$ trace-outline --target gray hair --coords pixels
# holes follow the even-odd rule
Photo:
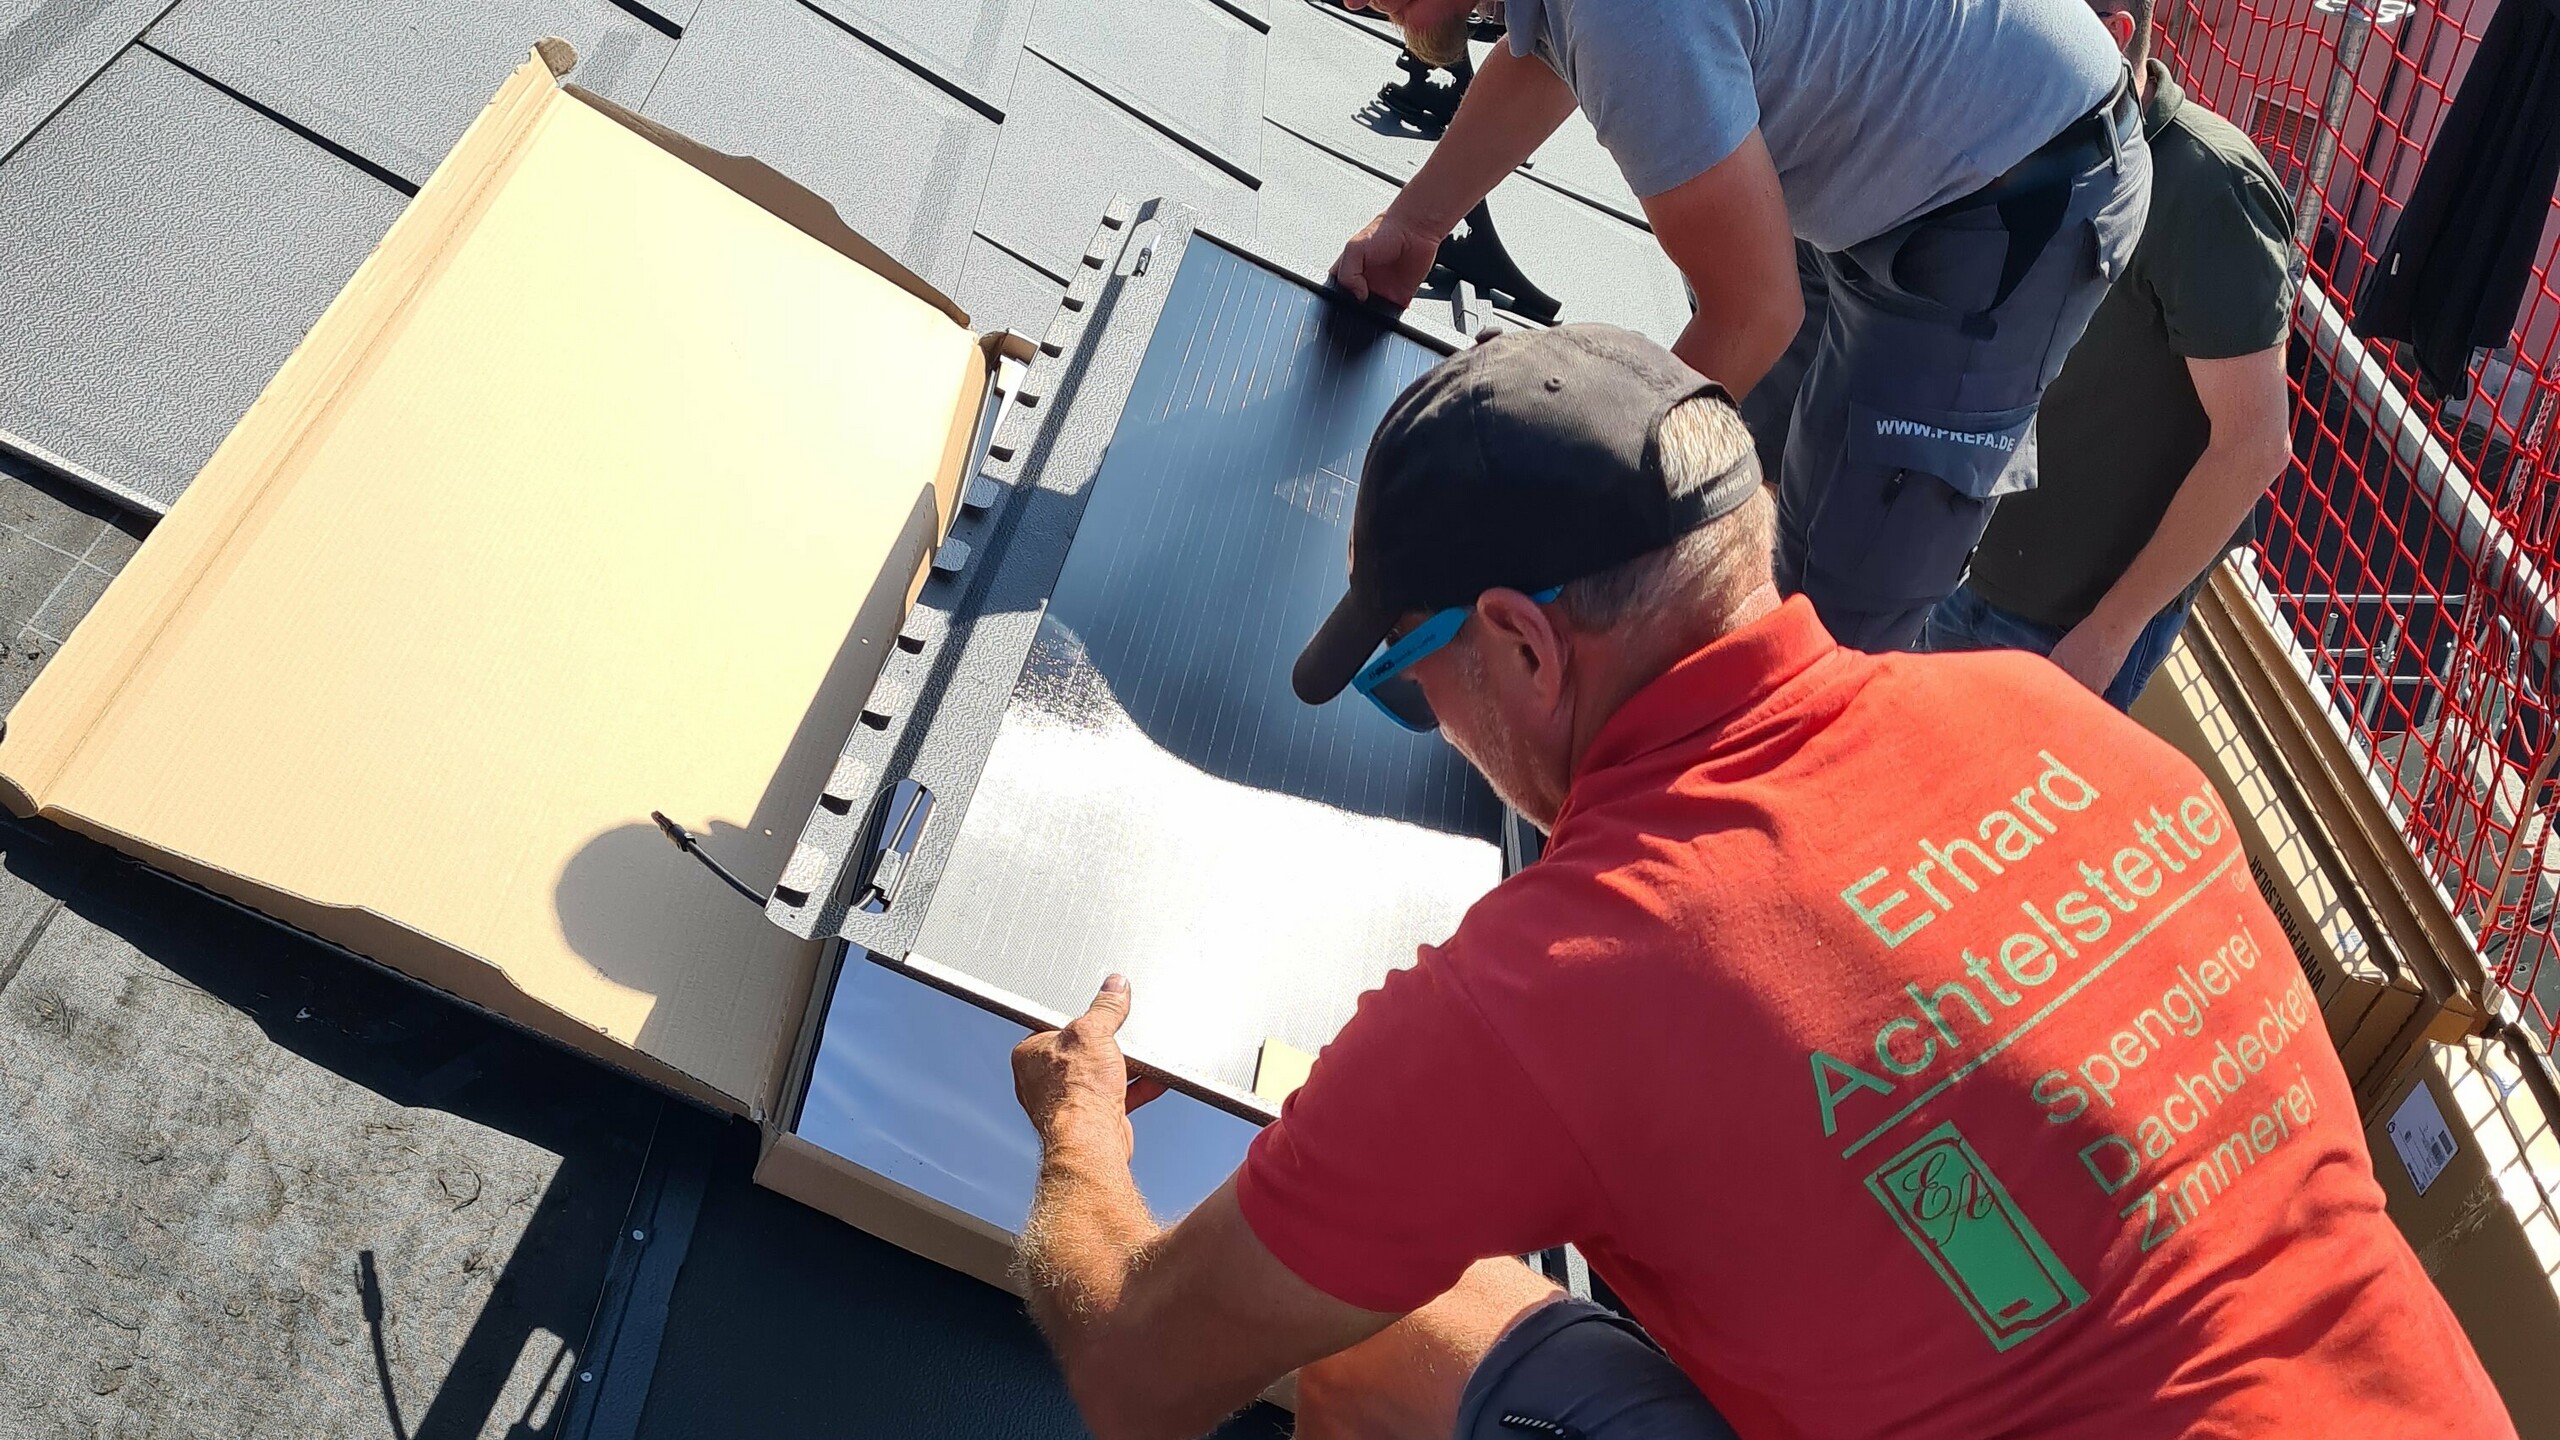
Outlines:
[[[1764,487],[1741,507],[1662,548],[1565,585],[1557,605],[1574,628],[1597,634],[1671,613],[1703,611],[1720,626],[1741,601],[1769,581],[1775,509]],[[1676,405],[1663,419],[1656,437],[1671,494],[1680,495],[1705,487],[1738,463],[1756,464],[1754,442],[1731,402],[1702,395]]]

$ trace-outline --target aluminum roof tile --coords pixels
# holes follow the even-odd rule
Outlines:
[[[0,430],[21,434],[165,507],[186,484],[399,213],[402,195],[148,50],[133,49],[109,68],[0,169],[0,314],[0,352],[18,361],[0,392]]]
[[[0,155],[7,155],[165,10],[168,0],[115,0],[67,5],[54,0],[0,0]]]
[[[1197,205],[1212,232],[1243,240],[1254,234],[1257,205],[1254,190],[1044,59],[1027,54],[1021,68],[980,213],[979,228],[983,234],[1057,275],[1070,274],[1106,205],[1116,194],[1137,198],[1160,196]]]
[[[1024,34],[1031,20],[1035,0],[807,0],[999,112],[1005,111],[1014,82]]]
[[[1026,41],[1030,49],[1096,87],[1165,130],[1207,150],[1246,174],[1258,175],[1265,82],[1263,33],[1211,0],[1040,0]]]
[[[636,106],[645,99],[674,45],[663,33],[607,0],[184,0],[145,37],[149,46],[415,185],[420,185],[486,105],[497,80],[523,62],[533,43],[549,35],[567,39],[578,51],[577,82],[610,99]]]
[[[969,315],[976,330],[1009,329],[1038,341],[1045,335],[1066,289],[1062,283],[982,237],[972,236],[968,242],[965,261],[953,297]]]

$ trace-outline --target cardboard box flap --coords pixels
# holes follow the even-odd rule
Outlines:
[[[2404,822],[2376,779],[2378,771],[2313,663],[2289,629],[2278,629],[2279,603],[2253,568],[2227,564],[2217,567],[2196,605],[2197,623],[2218,630],[2237,673],[2262,711],[2283,721],[2270,726],[2334,830],[2355,841],[2345,850],[2380,907],[2378,914],[2447,1018],[2440,1041],[2479,1031],[2487,1021],[2490,982],[2480,961],[2478,945],[2447,893],[2408,844]]]
[[[2201,620],[2182,633],[2153,682],[2133,707],[2133,717],[2178,748],[2210,778],[2232,815],[2259,890],[2284,930],[2346,1070],[2361,1096],[2369,1083],[2387,1078],[2432,1020],[2436,1008],[2411,972],[2394,933],[2374,919],[2375,903],[2354,867],[2344,862],[2327,813],[2308,799],[2283,749],[2269,734],[2283,719],[2262,713],[2238,678],[2214,625]]]
[[[565,47],[544,46],[494,100],[13,713],[0,746],[0,803],[79,829],[270,914],[706,1099],[753,1114],[769,1107],[811,983],[816,954],[661,838],[648,816],[663,809],[754,885],[776,878],[940,541],[977,426],[990,358],[947,301],[772,200],[705,170],[704,155],[558,84]]]
[[[590,107],[614,119],[819,241],[888,279],[964,326],[971,323],[965,312],[947,296],[845,223],[828,201],[757,159],[720,152],[581,86],[566,84],[563,88]],[[535,42],[532,61],[557,81],[567,81],[579,58],[568,41],[553,37]]]

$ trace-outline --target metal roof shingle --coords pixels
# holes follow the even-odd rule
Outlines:
[[[577,82],[607,98],[635,107],[645,99],[675,46],[664,33],[608,0],[183,0],[144,37],[147,45],[405,180],[420,186],[486,105],[497,81],[522,62],[535,42],[551,35],[568,40],[578,53]]]
[[[162,508],[173,501],[400,212],[403,196],[154,53],[130,49],[0,169],[0,326],[0,354],[9,355],[9,383],[0,386],[0,430],[23,436]]]
[[[1200,207],[1212,232],[1248,242],[1255,232],[1257,205],[1253,189],[1041,57],[1025,55],[981,209],[980,232],[1060,279],[1070,274],[1105,207],[1115,195],[1170,198]]]

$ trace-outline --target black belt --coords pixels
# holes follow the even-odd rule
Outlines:
[[[2108,99],[2063,129],[2035,151],[1981,187],[1931,210],[1926,218],[1958,213],[2008,201],[2017,196],[2068,184],[2131,137],[2139,122],[2139,107],[2127,75],[2122,77]]]
[[[1989,306],[1966,316],[1962,325],[1967,333],[1987,338],[1996,328],[1993,318],[2056,235],[2067,212],[2071,185],[2101,160],[2112,156],[2139,129],[2140,107],[2127,71],[2107,100],[2067,126],[2038,149],[1983,186],[1927,213],[1922,222],[1994,205],[2008,237],[1998,284]]]

